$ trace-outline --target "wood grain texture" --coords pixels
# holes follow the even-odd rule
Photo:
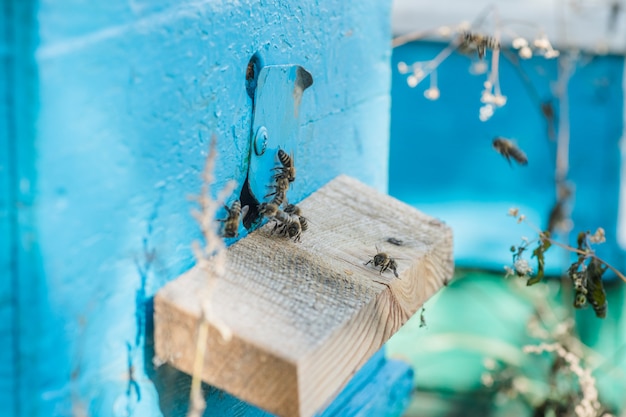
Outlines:
[[[233,339],[227,343],[223,342],[215,329],[210,332],[203,376],[204,380],[279,416],[310,416],[331,401],[361,365],[381,347],[419,307],[451,278],[453,270],[452,231],[444,224],[347,176],[339,176],[299,204],[309,221],[309,227],[299,244],[270,234],[271,226],[266,225],[230,247],[225,275],[218,283],[211,297],[213,316],[225,323],[233,332]],[[199,296],[207,280],[200,268],[193,268],[158,292],[155,298],[155,349],[157,357],[186,372],[191,372],[202,301]],[[376,245],[397,259],[399,278],[364,264],[376,254]],[[398,246],[385,242],[392,236],[404,243]]]

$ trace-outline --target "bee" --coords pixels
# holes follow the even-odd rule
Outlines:
[[[290,184],[295,180],[296,174],[296,170],[293,159],[293,155],[288,155],[284,150],[280,149],[278,151],[278,158],[282,166],[273,168],[273,170],[280,171],[274,175],[274,179],[286,178]]]
[[[302,216],[298,216],[302,231],[303,232],[307,230],[308,230],[308,222],[306,218]]]
[[[378,252],[373,258],[368,261],[365,265],[372,263],[374,267],[380,267],[380,274],[381,274],[389,269],[393,272],[397,279],[399,276],[397,272],[397,264],[396,260],[383,251],[382,253],[378,247],[376,248]]]
[[[296,242],[300,241],[302,231],[303,231],[302,225],[300,222],[300,216],[289,214],[283,211],[279,210],[275,216],[274,215],[274,220],[277,222],[272,231],[272,234],[278,230],[278,235],[294,238],[295,243]]]
[[[286,226],[285,234],[290,238],[294,238],[294,242],[299,242],[301,237],[302,229],[301,222],[300,224],[300,220],[297,216],[294,218],[290,218],[290,222]]]
[[[506,158],[511,166],[511,162],[510,158],[512,158],[521,165],[528,165],[528,160],[526,154],[514,144],[511,140],[501,137],[495,137],[493,140],[493,148],[499,153]]]
[[[472,51],[476,50],[478,54],[479,59],[483,59],[485,55],[487,49],[496,50],[500,48],[500,43],[494,38],[490,36],[477,33],[468,32],[464,32],[461,36],[459,48],[463,51]]]
[[[280,206],[286,199],[286,192],[289,187],[289,182],[287,178],[281,178],[276,178],[276,184],[270,187],[274,187],[274,192],[266,194],[265,198],[273,196],[272,203]]]
[[[237,237],[238,235],[239,222],[241,217],[245,216],[247,212],[249,207],[245,205],[242,210],[241,204],[239,200],[235,200],[232,204],[230,208],[228,206],[224,206],[227,212],[227,219],[219,219],[217,220],[223,222],[222,235],[223,237],[230,238]]]
[[[278,205],[271,202],[267,203],[261,203],[259,206],[259,212],[262,216],[266,217],[271,218],[275,217],[276,215],[280,210]]]
[[[271,202],[269,203],[262,203],[259,207],[259,212],[264,216],[269,218],[275,222],[274,226],[271,232],[271,234],[278,232],[279,235],[294,238],[294,242],[299,242],[301,237],[301,233],[308,228],[308,224],[305,218],[294,214],[287,213],[279,208],[279,206]],[[304,218],[304,228],[301,222]]]
[[[301,215],[301,210],[297,205],[293,204],[288,204],[284,207],[284,211],[289,214]]]
[[[293,204],[287,204],[284,208],[285,213],[294,215],[298,217],[300,225],[301,225],[302,232],[306,231],[308,228],[308,219],[301,215],[302,214],[302,210],[297,205]]]

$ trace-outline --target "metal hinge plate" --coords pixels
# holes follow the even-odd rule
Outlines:
[[[282,149],[289,154],[297,155],[296,145],[299,134],[299,109],[304,91],[313,84],[313,79],[311,74],[299,65],[275,65],[262,67],[258,74],[254,96],[254,105],[251,136],[250,158],[248,176],[249,190],[254,198],[259,202],[266,201],[265,195],[271,192],[272,177],[276,171],[271,170],[280,164],[277,158],[278,149]]]

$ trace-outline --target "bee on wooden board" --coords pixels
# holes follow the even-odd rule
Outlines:
[[[297,205],[293,204],[287,204],[284,208],[285,213],[294,215],[298,216],[301,227],[302,228],[302,232],[306,231],[308,228],[308,219],[303,216],[302,215],[302,210]]]
[[[499,153],[506,158],[511,166],[511,158],[513,158],[518,164],[523,165],[528,165],[528,160],[526,154],[520,149],[516,146],[514,142],[508,139],[501,137],[495,137],[492,143],[495,150]]]
[[[277,180],[281,178],[287,179],[289,183],[295,182],[296,173],[296,169],[294,163],[293,155],[289,155],[283,150],[279,148],[277,155],[280,162],[282,166],[273,168],[273,170],[279,171],[273,176]]]
[[[269,203],[262,203],[260,206],[260,212],[263,216],[267,217],[276,222],[271,232],[273,235],[277,230],[279,235],[294,238],[294,242],[299,242],[301,237],[301,232],[308,230],[308,221],[302,216],[280,210],[279,206],[271,202]]]
[[[380,267],[379,275],[388,270],[391,270],[394,274],[397,279],[399,276],[397,272],[397,261],[392,257],[386,253],[381,251],[376,245],[377,253],[372,259],[365,263],[365,265],[372,263],[374,267]]]
[[[293,238],[295,243],[300,241],[300,240],[303,229],[298,216],[290,216],[289,222],[285,224],[285,230],[284,232],[290,239]]]
[[[239,200],[235,200],[232,204],[230,208],[228,206],[224,206],[227,212],[227,219],[218,219],[218,221],[223,222],[222,232],[222,236],[228,238],[238,237],[238,231],[240,219],[245,216],[249,208],[248,206],[244,206],[242,210],[241,204]]]
[[[279,210],[274,217],[274,219],[277,223],[272,230],[272,235],[277,229],[280,236],[285,236],[289,238],[294,238],[294,242],[299,242],[301,237],[302,232],[308,228],[308,223],[307,225],[305,221],[305,228],[303,228],[301,221],[301,217],[297,215],[293,214],[289,214],[283,211]]]
[[[301,210],[297,205],[293,204],[288,204],[284,207],[284,211],[289,214],[301,215]]]
[[[462,51],[477,51],[479,59],[483,59],[485,55],[487,49],[495,50],[500,48],[500,43],[493,37],[473,32],[464,32],[461,36],[460,40],[459,49]]]

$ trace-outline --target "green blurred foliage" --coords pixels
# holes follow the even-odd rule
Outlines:
[[[563,386],[563,381],[550,376],[550,369],[556,363],[554,354],[527,354],[522,351],[522,347],[565,337],[582,350],[582,368],[592,369],[602,406],[616,415],[626,411],[626,314],[623,307],[625,292],[622,282],[614,281],[605,283],[608,303],[608,313],[606,319],[598,319],[591,307],[574,311],[572,301],[573,293],[567,290],[563,293],[559,279],[548,279],[543,284],[527,287],[525,280],[512,277],[505,279],[504,274],[463,270],[457,272],[453,281],[426,304],[423,316],[427,324],[423,326],[419,311],[387,344],[388,356],[409,361],[416,371],[414,399],[406,413],[406,417],[426,415],[433,416],[501,415],[532,416],[538,407],[550,394],[550,384]],[[577,394],[577,383],[571,384],[573,394]],[[529,395],[516,395],[520,388]]]

